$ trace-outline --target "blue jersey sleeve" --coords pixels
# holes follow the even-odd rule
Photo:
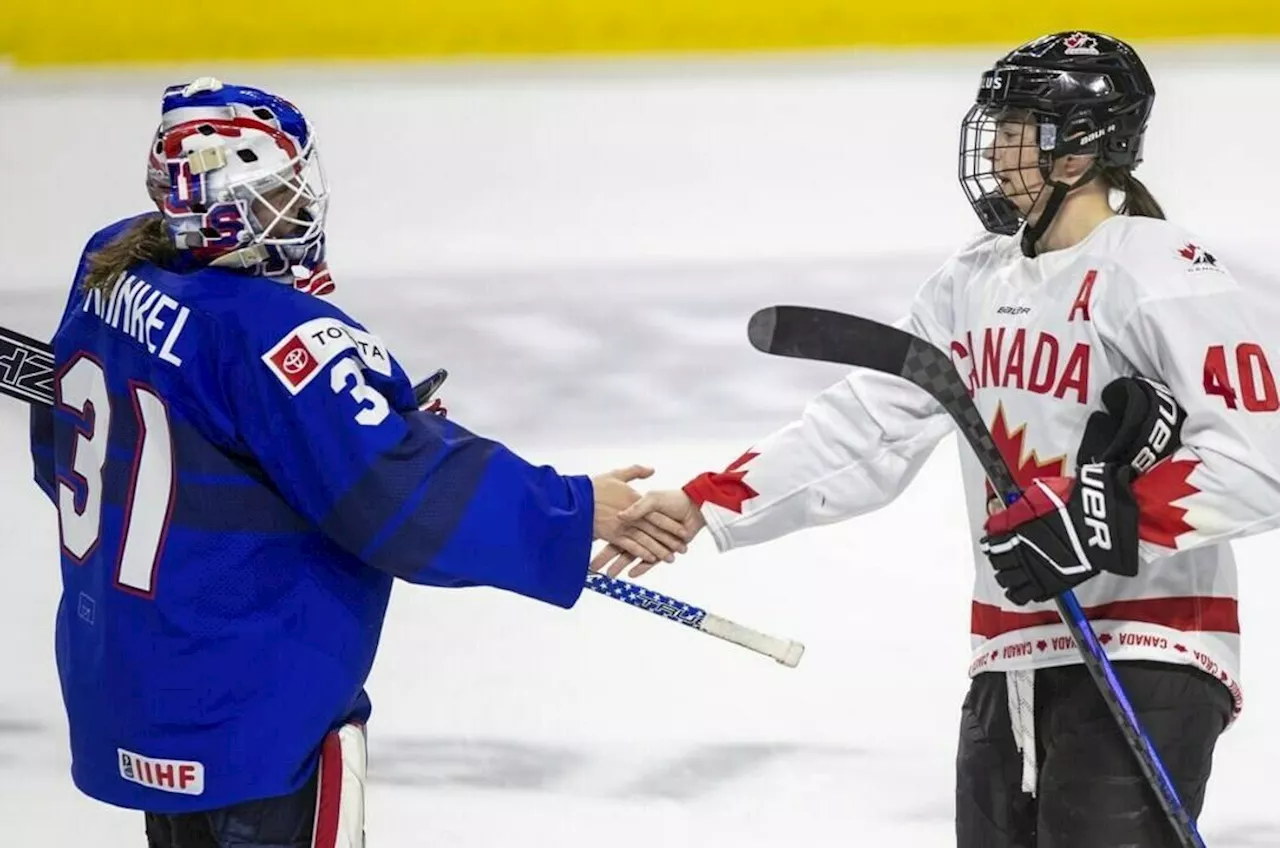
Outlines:
[[[288,503],[342,547],[369,565],[412,582],[446,586],[490,585],[568,608],[582,592],[592,540],[593,494],[589,478],[559,475],[553,468],[531,465],[499,443],[477,436],[455,423],[413,409],[409,380],[377,338],[325,303],[328,312],[258,341],[246,333],[246,345],[223,360],[224,374],[233,375],[227,389],[239,435]]]

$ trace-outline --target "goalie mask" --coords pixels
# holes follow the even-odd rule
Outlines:
[[[328,190],[310,124],[295,106],[283,99],[254,88],[228,85],[207,76],[184,86],[171,86],[164,93],[161,122],[152,141],[147,170],[147,191],[164,216],[176,248],[190,264],[227,267],[262,276],[282,277],[299,289],[322,295],[333,288],[324,264],[324,229]]]
[[[1011,51],[982,76],[976,101],[962,122],[959,181],[986,230],[1012,236],[1021,228],[1023,253],[1034,257],[1036,243],[1047,231],[1070,190],[1094,180],[1105,169],[1132,171],[1142,160],[1142,141],[1155,96],[1153,82],[1137,54],[1123,41],[1097,33],[1071,32],[1045,36]],[[1071,184],[1052,175],[1057,160],[1072,154],[1094,156],[1092,164]]]

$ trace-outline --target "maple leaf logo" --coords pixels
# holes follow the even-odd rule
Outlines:
[[[1064,52],[1068,55],[1099,55],[1095,37],[1080,32],[1069,35],[1063,42]]]
[[[1190,459],[1179,460],[1167,459],[1154,466],[1135,481],[1132,490],[1139,509],[1139,536],[1142,540],[1168,548],[1177,550],[1177,538],[1196,529],[1184,520],[1188,510],[1175,505],[1175,502],[1198,492],[1198,488],[1189,482],[1189,477],[1200,460]]]
[[[1184,259],[1190,262],[1195,266],[1205,266],[1216,267],[1217,261],[1215,256],[1194,243],[1189,243],[1178,251],[1178,255]]]
[[[1011,432],[1001,403],[997,408],[990,432],[994,443],[1012,472],[1015,481],[1020,489],[1026,490],[1036,478],[1066,475],[1066,454],[1045,460],[1040,459],[1037,451],[1033,449],[1028,452],[1025,443],[1025,423]],[[994,506],[989,503],[996,495],[988,481],[986,491],[990,510]]]
[[[699,505],[711,503],[736,513],[741,513],[744,502],[758,496],[758,492],[745,482],[746,471],[740,469],[759,455],[749,450],[728,466],[724,472],[707,472],[695,478],[684,487],[685,492]]]

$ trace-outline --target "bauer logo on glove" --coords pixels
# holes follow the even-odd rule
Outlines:
[[[1130,489],[1134,473],[1128,465],[1096,463],[1080,467],[1079,478],[1051,477],[1035,480],[1019,500],[987,520],[981,547],[996,570],[996,580],[1015,604],[1048,600],[1104,571],[1132,578],[1138,571],[1138,510]]]
[[[1078,478],[1050,477],[1035,480],[1018,501],[987,519],[981,548],[996,570],[996,580],[1014,604],[1047,601],[1103,571],[1129,577],[1136,576],[1139,564],[1138,541],[1139,510],[1131,490],[1133,480],[1179,448],[1181,425],[1186,415],[1165,386],[1142,377],[1125,377],[1108,384],[1101,393],[1104,410],[1091,414],[1077,454]]]
[[[1173,453],[1181,444],[1180,434],[1185,412],[1178,404],[1167,387],[1144,377],[1125,377],[1113,381],[1102,390],[1101,398],[1105,411],[1093,412],[1087,422],[1077,455],[1077,464],[1093,462],[1121,462],[1130,464],[1137,473],[1145,473],[1159,461]]]

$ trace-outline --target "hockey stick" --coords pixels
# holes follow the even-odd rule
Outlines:
[[[1022,494],[961,378],[947,354],[922,339],[879,322],[827,310],[794,306],[774,306],[757,311],[749,322],[748,335],[753,347],[769,354],[868,368],[908,380],[935,398],[954,421],[960,433],[974,451],[992,485],[1005,504],[1014,502]],[[1141,769],[1184,848],[1204,848],[1203,841],[1151,741],[1142,726],[1074,592],[1066,591],[1055,600],[1059,613]]]
[[[586,588],[605,596],[772,658],[782,665],[793,668],[797,666],[804,652],[804,644],[768,635],[708,612],[703,609],[629,582],[597,573],[588,573],[585,583]],[[447,370],[441,369],[414,387],[416,403],[423,408],[448,376]]]
[[[770,636],[740,625],[699,608],[627,582],[596,574],[588,574],[585,583],[586,588],[624,603],[765,655],[788,667],[796,667],[805,648],[800,643]],[[0,327],[0,392],[34,405],[54,406],[54,355],[49,345]],[[414,386],[415,400],[420,407],[425,406],[448,377],[448,371],[442,368]]]
[[[657,592],[599,573],[592,573],[587,576],[586,587],[598,593],[651,613],[772,658],[782,665],[793,668],[797,666],[804,653],[803,644],[765,634]]]
[[[0,326],[0,393],[34,404],[52,406],[54,402],[54,356],[50,346]]]

